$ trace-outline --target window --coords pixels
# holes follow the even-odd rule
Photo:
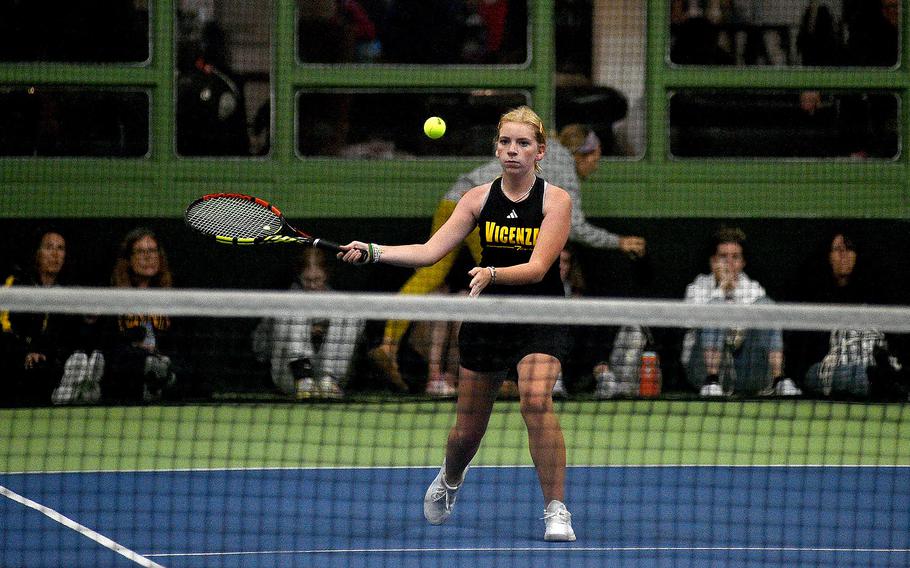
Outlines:
[[[0,89],[0,155],[8,156],[136,157],[146,156],[149,151],[149,117],[150,97],[147,91],[135,89],[95,89],[84,87],[25,86],[7,86]]]
[[[149,13],[145,0],[114,0],[83,2],[63,2],[48,0],[27,0],[0,2],[0,61],[11,62],[117,63],[141,63],[149,60],[150,50]]]
[[[672,63],[683,65],[863,66],[894,67],[899,63],[899,42],[900,0],[845,0],[841,2],[807,2],[791,0],[719,2],[715,0],[670,0],[671,37],[669,58]]]
[[[900,100],[895,93],[885,92],[764,91],[714,90],[687,90],[671,93],[669,112],[670,126],[670,148],[673,156],[684,157],[878,158],[893,159],[899,156],[899,118]]]
[[[522,64],[528,62],[528,0],[474,0],[462,1],[440,0],[298,0],[297,54],[301,63],[469,64]]]
[[[247,156],[268,154],[270,146],[271,101],[271,31],[272,5],[269,0],[253,0],[245,2],[181,0],[177,17],[177,112],[176,123],[177,153],[182,156]]]
[[[556,117],[557,123],[582,122],[591,125],[602,139],[604,155],[639,157],[645,153],[645,76],[646,0],[605,1],[601,0],[555,0],[555,13]],[[578,101],[599,99],[603,102],[610,101],[607,107],[589,104],[587,113],[566,119],[566,109],[577,105],[565,100],[568,93]],[[590,89],[590,97],[583,95],[585,89]]]
[[[506,109],[530,103],[528,93],[507,90],[443,91],[376,91],[319,89],[298,92],[298,153],[303,156],[339,156],[349,158],[389,158],[415,156],[492,156],[497,120]],[[447,123],[446,135],[436,140],[428,139],[423,132],[424,119],[433,115],[441,116]]]

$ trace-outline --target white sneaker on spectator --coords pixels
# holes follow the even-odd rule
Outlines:
[[[319,381],[317,388],[317,395],[323,398],[334,399],[343,399],[344,393],[333,377],[329,376],[324,376]]]
[[[298,399],[313,398],[317,393],[317,388],[314,379],[308,377],[306,378],[298,379],[296,382],[296,396]]]
[[[90,355],[87,362],[88,368],[83,380],[79,387],[79,402],[94,403],[99,401],[101,392],[101,379],[103,378],[105,367],[105,360],[102,352],[95,350]]]
[[[547,506],[544,512],[543,520],[545,520],[546,525],[544,541],[568,542],[575,541],[576,537],[571,524],[571,515],[564,504],[560,501],[556,500],[552,500]]]
[[[425,394],[435,397],[445,398],[457,395],[457,389],[449,385],[444,378],[440,377],[429,379],[425,390]]]
[[[65,362],[64,369],[59,386],[54,390],[51,397],[53,404],[66,404],[78,402],[78,393],[79,385],[84,381],[88,371],[88,357],[83,351],[76,351],[69,356]]]
[[[711,382],[713,383],[705,383],[701,388],[700,392],[700,396],[705,397],[721,397],[725,394],[720,384]]]
[[[566,398],[567,394],[562,378],[562,373],[559,373],[552,390],[552,394],[553,398]]]
[[[802,395],[802,391],[798,388],[793,380],[789,378],[781,378],[774,387],[774,394],[778,396],[786,396],[790,397]]]
[[[599,374],[597,377],[597,382],[595,392],[595,398],[600,399],[610,399],[618,395],[618,386],[614,372],[608,371],[608,372]]]
[[[467,469],[462,473],[461,480],[456,486],[450,486],[444,479],[445,465],[444,463],[441,469],[428,488],[425,494],[424,501],[424,515],[428,522],[434,525],[438,525],[443,523],[450,517],[454,507],[457,493],[463,483]]]

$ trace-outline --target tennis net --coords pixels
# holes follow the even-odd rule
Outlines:
[[[23,384],[9,366],[0,421],[1,566],[487,566],[906,566],[910,561],[910,416],[904,365],[910,309],[896,306],[747,305],[694,306],[672,301],[501,298],[255,291],[10,288],[0,290],[0,308],[14,318],[39,318],[60,342],[51,383]],[[540,323],[569,349],[553,396],[566,447],[565,496],[578,541],[566,543],[544,541],[544,499],[527,434],[543,407],[514,371],[502,373],[489,423],[450,520],[438,527],[424,521],[424,493],[439,470],[456,413],[458,340],[465,323],[509,323],[506,334]],[[391,359],[380,343],[387,320],[412,322]]]

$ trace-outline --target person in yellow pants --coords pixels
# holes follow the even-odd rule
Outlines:
[[[594,131],[582,124],[569,124],[560,131],[558,139],[549,139],[546,156],[540,163],[543,177],[552,184],[564,188],[572,199],[572,210],[570,240],[592,248],[619,249],[633,256],[643,256],[646,249],[645,239],[635,236],[621,236],[594,225],[587,221],[581,206],[580,182],[596,171],[601,157],[601,143]],[[502,167],[498,160],[493,160],[467,173],[461,175],[440,201],[433,216],[431,233],[435,233],[450,216],[459,200],[469,189],[500,176]],[[398,370],[397,359],[398,347],[411,322],[404,320],[391,320],[386,323],[382,344],[371,350],[369,356],[373,363],[387,374],[387,379],[399,390],[406,391],[407,387]],[[399,293],[420,295],[432,293],[444,288],[447,277],[460,253],[456,248],[434,265],[417,269],[402,287]],[[464,241],[476,263],[480,262],[481,250],[479,232],[476,228]],[[430,385],[429,390],[448,392],[440,385]]]

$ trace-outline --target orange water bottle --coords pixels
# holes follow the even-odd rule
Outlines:
[[[659,396],[661,391],[661,373],[656,352],[654,350],[646,348],[642,353],[641,360],[639,393],[641,397],[651,398]]]

